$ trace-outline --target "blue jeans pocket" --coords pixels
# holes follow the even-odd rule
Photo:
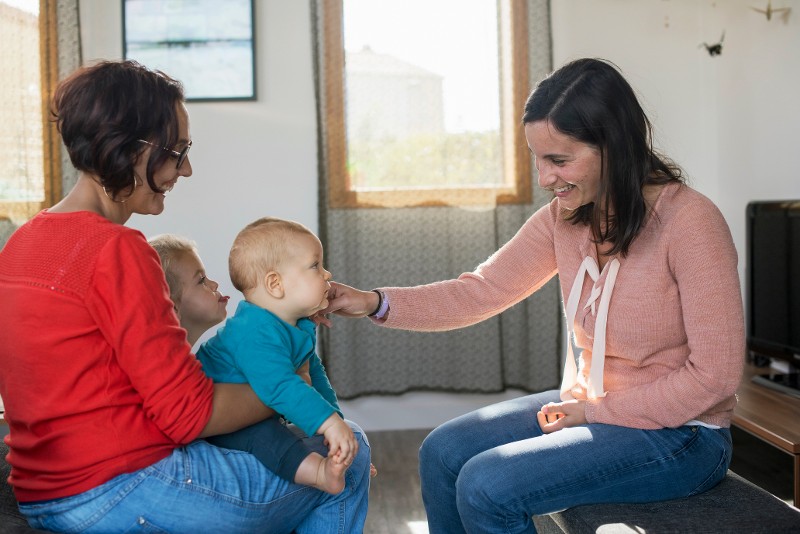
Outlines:
[[[27,517],[29,524],[35,528],[59,532],[74,533],[97,530],[109,513],[131,492],[145,480],[146,475],[141,472],[120,475],[102,485],[77,495],[38,504],[20,506],[20,511]]]

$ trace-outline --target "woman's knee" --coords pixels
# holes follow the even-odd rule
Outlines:
[[[494,492],[494,486],[491,482],[493,472],[497,470],[497,466],[488,462],[485,454],[474,457],[464,464],[456,481],[456,488],[457,504],[460,511],[464,508],[485,510],[494,507],[497,497]]]
[[[447,450],[447,444],[448,438],[445,436],[446,432],[440,426],[429,433],[423,441],[419,450],[420,473],[425,473],[432,469],[438,471],[443,464],[444,460],[441,455]]]
[[[356,471],[360,471],[365,470],[369,472],[371,460],[371,448],[366,433],[356,424],[348,420],[347,422],[353,431],[358,443],[358,451],[349,469]]]

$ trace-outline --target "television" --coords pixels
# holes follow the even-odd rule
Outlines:
[[[784,373],[773,372],[755,381],[762,383],[767,381],[776,388],[800,395],[797,372],[800,367],[800,200],[783,200],[779,201],[753,201],[748,204],[746,210],[746,258],[745,262],[746,322],[747,347],[750,360],[757,364],[764,365],[773,362],[783,362]]]

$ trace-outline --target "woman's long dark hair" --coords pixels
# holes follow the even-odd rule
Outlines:
[[[570,62],[554,72],[538,84],[527,100],[522,121],[526,124],[544,120],[565,135],[597,148],[600,152],[602,174],[596,200],[592,203],[579,207],[569,218],[574,224],[587,224],[591,226],[594,238],[599,243],[609,242],[613,245],[607,254],[627,254],[630,246],[645,224],[648,209],[643,195],[644,185],[683,181],[681,169],[670,160],[656,153],[652,146],[652,127],[636,97],[632,88],[614,65],[605,60],[585,58]],[[606,206],[603,211],[597,206]]]
[[[152,70],[134,61],[104,61],[93,65],[79,69],[59,84],[54,94],[51,112],[67,149],[72,163],[77,169],[97,176],[108,194],[113,198],[125,191],[129,193],[133,190],[134,178],[133,168],[138,157],[148,146],[138,140],[143,139],[162,147],[174,147],[180,135],[176,104],[184,101],[183,87],[180,82],[159,71]],[[170,156],[165,150],[151,150],[145,178],[152,190],[157,191],[153,177],[154,173]]]

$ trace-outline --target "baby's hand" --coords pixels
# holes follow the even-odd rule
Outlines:
[[[351,428],[340,418],[338,414],[334,413],[323,423],[317,431],[318,434],[323,434],[325,438],[325,442],[329,449],[328,457],[333,458],[336,463],[343,463],[350,466],[358,450],[358,444]]]

